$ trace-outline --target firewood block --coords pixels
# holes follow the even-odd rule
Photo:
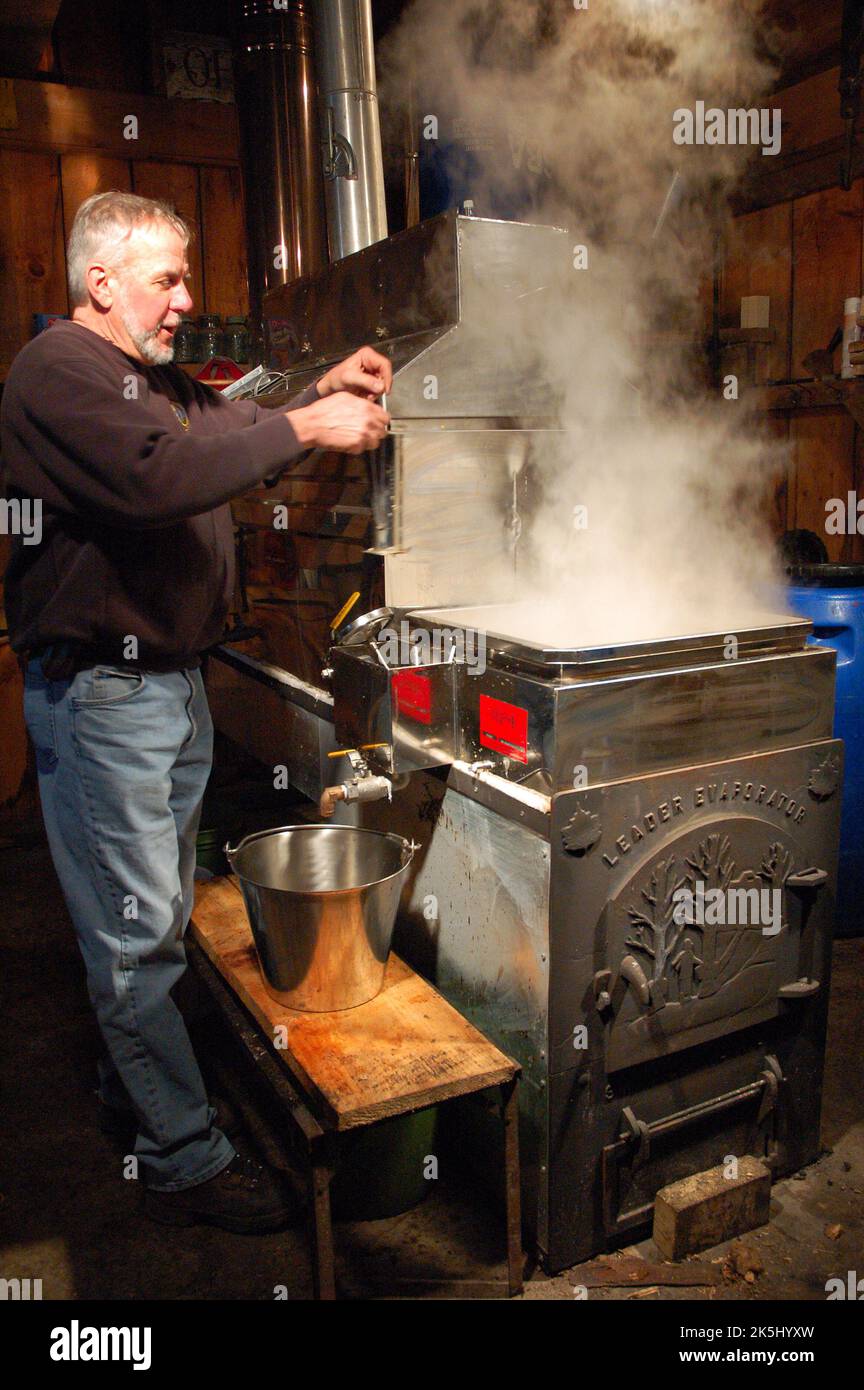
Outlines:
[[[767,1223],[770,1203],[771,1172],[761,1161],[751,1155],[738,1158],[735,1165],[725,1164],[680,1180],[658,1191],[654,1206],[653,1239],[666,1259],[678,1260]]]

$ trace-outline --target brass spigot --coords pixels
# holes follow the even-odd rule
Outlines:
[[[362,749],[344,749],[329,753],[328,757],[333,758],[347,756],[351,765],[353,775],[349,780],[324,788],[319,801],[319,813],[323,820],[331,818],[338,802],[369,801],[386,798],[391,801],[393,787],[389,778],[371,773]],[[367,749],[386,746],[382,744],[365,745]]]

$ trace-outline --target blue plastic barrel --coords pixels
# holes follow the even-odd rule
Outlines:
[[[845,742],[845,767],[836,925],[836,934],[844,936],[864,935],[864,565],[815,564],[790,567],[789,601],[795,612],[813,621],[813,641],[834,647],[837,653],[834,735]]]

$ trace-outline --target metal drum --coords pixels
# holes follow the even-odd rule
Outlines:
[[[224,846],[228,862],[239,878],[267,993],[289,1008],[307,1011],[334,1011],[352,1008],[372,999],[382,988],[401,891],[413,857],[413,846],[398,835],[345,826],[303,825],[268,830],[245,837],[236,848]]]

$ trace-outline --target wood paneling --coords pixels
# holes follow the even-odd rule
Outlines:
[[[807,375],[801,360],[813,349],[826,347],[835,329],[842,323],[844,298],[861,294],[862,234],[862,216],[864,209],[862,182],[858,181],[848,193],[837,187],[796,200],[793,211],[794,291],[792,313],[791,377]]]
[[[767,206],[837,185],[844,146],[845,128],[840,116],[839,67],[833,65],[775,93],[765,104],[781,110],[782,145],[780,155],[764,157],[754,152],[741,186],[734,196],[740,211]],[[858,141],[853,151],[852,177],[864,174],[864,151],[859,128]]]
[[[786,199],[738,217],[727,239],[718,285],[719,327],[736,325],[742,294],[768,294],[771,300],[771,325],[777,331],[777,342],[760,351],[768,354],[768,365],[758,380],[795,380],[808,376],[802,359],[815,348],[824,348],[842,321],[844,299],[861,294],[864,275],[864,181],[859,176],[849,193],[839,188],[841,130],[836,69],[814,75],[770,101],[783,111],[783,153],[780,159],[755,160],[765,193],[773,179],[773,194]],[[839,403],[834,407],[780,410],[768,417],[770,430],[781,439],[788,434],[789,462],[767,503],[773,529],[807,528],[822,536],[833,560],[864,560],[864,538],[826,535],[826,502],[864,484],[864,444],[851,416]],[[840,349],[834,355],[835,370],[840,368]],[[800,192],[815,185],[817,192]],[[786,161],[786,173],[777,172]]]
[[[793,415],[790,424],[790,436],[793,452],[794,480],[794,496],[790,498],[789,527],[804,528],[814,531],[824,539],[832,561],[843,560],[846,537],[828,535],[825,530],[826,504],[831,498],[842,497],[853,487],[853,467],[854,423],[847,411],[839,409],[802,411]]]
[[[196,230],[190,253],[191,289],[197,312],[246,313],[248,306],[245,245],[236,112],[234,106],[208,102],[174,102],[138,94],[74,88],[16,79],[14,87],[18,118],[16,128],[0,130],[0,377],[31,335],[33,311],[67,312],[65,244],[77,208],[91,193],[112,188],[129,189],[172,202]],[[137,139],[125,139],[126,117],[137,119]],[[213,163],[203,186],[205,206],[202,213],[199,171]],[[213,299],[206,297],[204,256]]]
[[[767,22],[776,26],[775,34],[768,36],[768,45],[772,53],[776,53],[782,65],[781,79],[785,86],[839,63],[841,21],[843,0],[820,0],[816,6],[812,0],[769,0],[763,16]]]
[[[765,104],[781,110],[782,154],[787,155],[810,148],[830,140],[842,138],[845,129],[840,116],[840,101],[838,89],[839,67],[834,67],[777,93]],[[771,156],[764,162],[769,163],[778,156]]]
[[[859,426],[855,432],[855,441],[852,464],[852,475],[849,487],[856,492],[858,499],[864,497],[864,432]],[[842,558],[845,562],[864,563],[864,536],[857,534],[844,539],[845,543]]]
[[[794,478],[794,462],[791,457],[790,436],[790,425],[788,417],[780,415],[769,415],[766,419],[766,433],[783,452],[782,462],[771,478],[765,504],[765,516],[772,533],[779,536],[793,524],[788,520],[790,485]]]
[[[184,219],[194,228],[194,235],[188,251],[191,279],[188,286],[194,302],[193,315],[205,311],[202,259],[202,243],[197,169],[192,165],[171,164],[143,161],[133,164],[133,190],[142,196],[166,201],[173,205]]]
[[[740,299],[750,295],[767,295],[770,299],[770,326],[776,333],[775,341],[759,350],[757,380],[768,381],[788,380],[790,370],[790,319],[792,276],[792,209],[790,203],[744,215],[736,219],[730,231],[720,279],[720,321],[722,327],[737,327],[740,323]]]
[[[52,156],[0,149],[0,315],[0,380],[5,374],[12,359],[31,336],[33,311],[67,312],[65,246],[77,208],[91,193],[118,188],[170,201],[195,229],[190,250],[191,288],[195,313],[210,312],[222,315],[248,312],[244,222],[239,170],[229,166],[200,170],[196,165],[151,161],[130,161],[92,152]]]
[[[128,161],[95,154],[66,154],[60,160],[64,226],[67,240],[76,213],[81,204],[93,194],[114,190],[130,191],[132,186],[130,165]]]
[[[0,130],[0,146],[47,152],[94,152],[123,159],[172,161],[200,164],[237,164],[239,160],[239,139],[235,106],[227,103],[187,101],[179,102],[138,94],[78,88],[16,79],[14,87],[18,116],[17,128]],[[137,139],[127,139],[128,115],[137,119]]]
[[[248,312],[248,285],[245,246],[244,208],[240,172],[237,168],[204,166],[200,172],[200,190],[203,272],[207,311],[222,316]]]
[[[4,375],[12,359],[32,334],[32,317],[35,312],[67,312],[62,208],[58,159],[54,156],[0,149],[0,374]]]
[[[124,5],[114,0],[69,0],[61,5],[51,33],[57,70],[67,82],[89,88],[146,90],[149,71],[148,17],[145,4]]]

